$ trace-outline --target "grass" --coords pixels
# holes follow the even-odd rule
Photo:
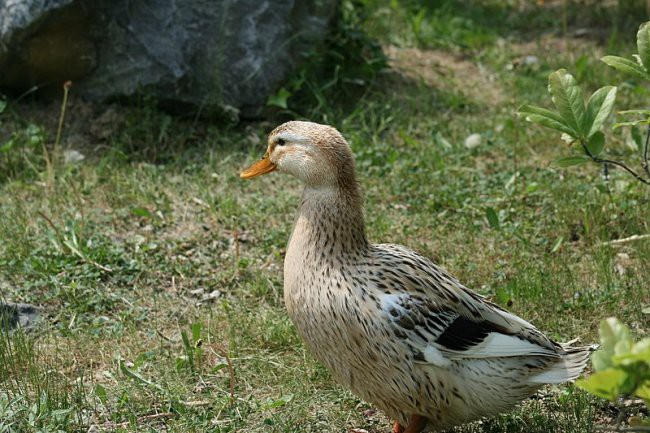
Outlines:
[[[389,431],[388,419],[337,385],[303,347],[284,310],[282,299],[282,259],[301,189],[295,180],[275,174],[248,183],[240,180],[237,173],[264,151],[265,135],[275,123],[220,125],[169,117],[144,98],[111,124],[96,148],[91,137],[75,147],[87,156],[82,162],[65,164],[57,157],[49,178],[42,150],[55,136],[58,109],[23,103],[0,114],[4,146],[0,158],[0,290],[3,298],[41,305],[45,323],[33,332],[0,335],[0,432],[44,431],[86,431],[94,424],[102,431],[133,432],[342,432],[357,426],[372,432]],[[568,151],[554,134],[517,120],[513,112],[522,103],[548,102],[545,86],[548,73],[564,65],[588,88],[624,81],[596,59],[614,46],[626,55],[634,50],[630,40],[610,35],[599,44],[564,36],[554,10],[535,10],[537,30],[526,32],[506,19],[513,14],[502,2],[482,2],[497,22],[489,27],[484,12],[461,9],[454,1],[419,11],[412,3],[367,1],[361,11],[371,18],[358,24],[381,45],[421,56],[410,62],[391,61],[391,67],[349,98],[339,101],[333,90],[318,88],[317,104],[293,108],[314,120],[332,123],[345,134],[354,150],[366,199],[368,231],[371,240],[406,244],[431,257],[471,287],[527,319],[556,339],[595,342],[598,321],[614,314],[640,334],[648,333],[648,317],[641,310],[650,303],[650,245],[646,240],[611,247],[602,242],[648,232],[649,189],[614,170],[607,188],[595,165],[560,171],[548,163]],[[611,408],[570,385],[548,388],[511,413],[460,428],[457,432],[591,432],[593,424],[611,422]],[[630,82],[621,86],[618,108],[644,105],[648,89]],[[74,124],[92,121],[80,113],[83,103],[72,100],[64,146],[72,147]],[[610,151],[631,162],[639,156],[624,145],[627,130],[614,134]],[[482,134],[481,145],[467,149],[463,140],[472,133]],[[294,97],[304,103],[317,84],[311,83]],[[537,63],[522,64],[523,57],[537,55]],[[86,125],[76,131],[89,137]]]

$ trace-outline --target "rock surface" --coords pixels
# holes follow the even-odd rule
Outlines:
[[[0,302],[0,329],[9,330],[13,329],[19,326],[24,329],[28,329],[34,326],[40,318],[40,314],[37,308],[29,304],[8,302],[6,303]]]
[[[278,88],[298,62],[305,48],[319,44],[323,39],[336,7],[335,0],[169,0],[0,0],[0,88],[21,92],[35,86],[50,87],[60,93],[60,82],[73,79],[75,92],[96,101],[131,95],[141,90],[152,93],[163,102],[170,102],[180,109],[185,105],[206,109],[232,107],[254,116],[264,104],[268,96]]]

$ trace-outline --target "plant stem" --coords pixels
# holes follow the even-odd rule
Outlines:
[[[59,149],[61,137],[65,115],[68,97],[69,90],[72,84],[71,81],[66,81],[63,85],[64,94],[63,97],[58,125],[54,147],[54,157],[59,157]]]
[[[626,243],[638,240],[648,239],[650,238],[650,234],[643,234],[641,235],[633,235],[625,238],[617,239],[611,241],[603,242],[597,244],[598,246],[611,245],[617,245]]]
[[[579,140],[586,154],[595,162],[603,164],[610,164],[624,169],[639,181],[647,185],[650,185],[650,181],[644,178],[623,163],[607,159],[603,159],[595,156],[590,152],[583,140]]]
[[[645,143],[643,146],[643,163],[641,164],[649,178],[650,176],[650,165],[648,165],[648,140],[650,140],[650,125],[648,125],[648,131],[645,136]]]
[[[596,426],[593,431],[612,432],[623,432],[627,433],[636,432],[634,433],[641,432],[650,432],[650,426],[623,427],[617,426],[618,427],[602,426]]]

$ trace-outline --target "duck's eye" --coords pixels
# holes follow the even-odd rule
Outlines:
[[[276,144],[277,146],[281,146],[285,145],[286,142],[285,139],[279,138],[276,140]]]

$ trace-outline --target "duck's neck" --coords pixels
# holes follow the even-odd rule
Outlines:
[[[308,249],[319,257],[355,255],[366,251],[368,244],[365,233],[365,228],[362,205],[362,197],[360,187],[354,182],[345,186],[329,187],[318,187],[306,186],[303,192],[295,228],[291,240],[299,240],[302,249]]]

